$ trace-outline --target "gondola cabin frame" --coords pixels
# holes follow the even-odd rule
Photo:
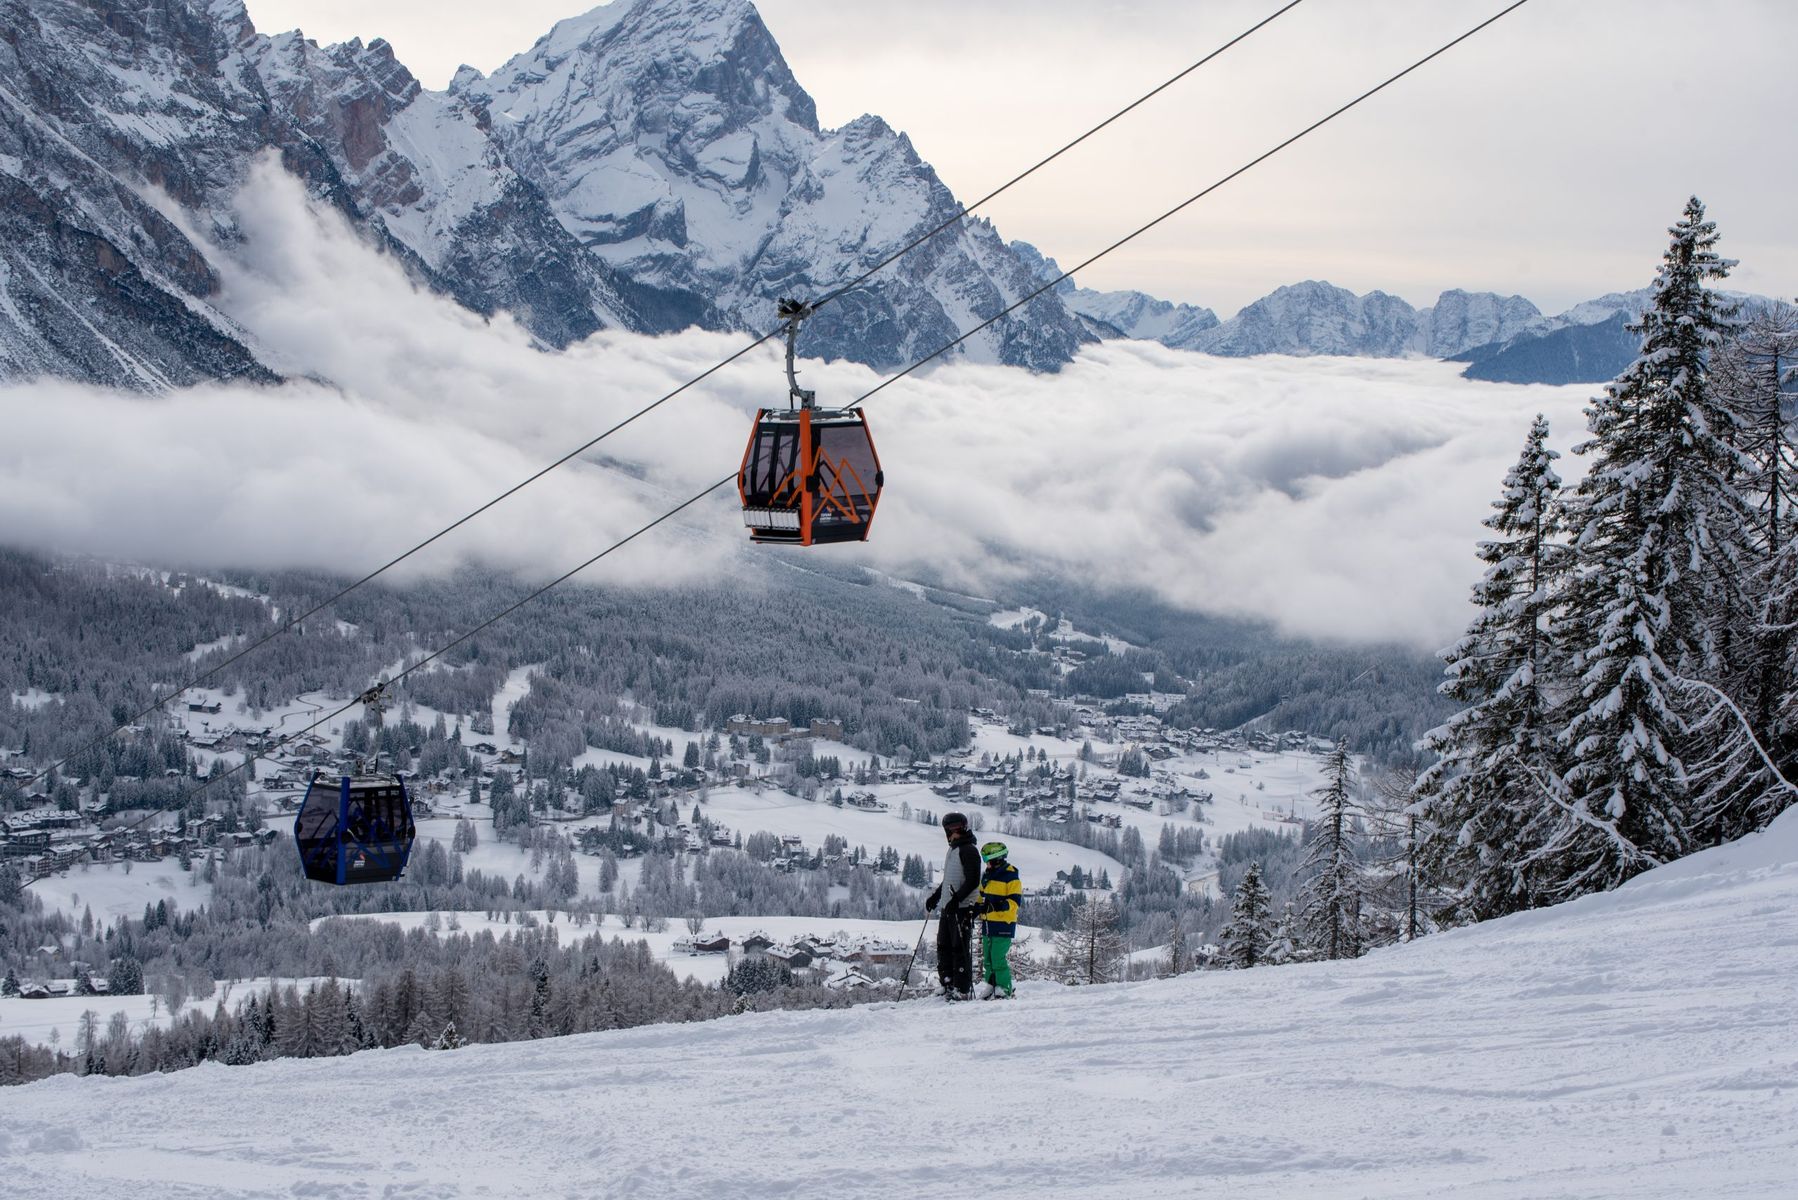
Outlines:
[[[884,483],[884,473],[865,417],[859,409],[831,410],[803,407],[789,410],[759,409],[738,474],[738,488],[745,522],[755,542],[808,546],[867,539]]]
[[[312,880],[337,885],[394,881],[402,876],[416,838],[416,824],[404,780],[400,775],[327,776],[315,771],[295,819],[294,836],[304,874]]]

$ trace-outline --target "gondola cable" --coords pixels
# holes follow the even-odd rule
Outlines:
[[[1138,237],[1274,155],[1287,148],[1528,3],[1530,0],[1516,0],[1508,6],[1346,103],[1159,216],[1121,238],[999,314],[977,325],[858,397],[854,404],[861,404],[889,385],[929,362],[1054,285]],[[383,687],[397,683],[604,558],[736,480],[735,474],[720,479],[561,575],[553,579],[395,675]],[[209,777],[182,800],[190,802],[214,785],[243,771],[254,761],[314,731],[362,702],[361,695],[280,741],[271,750],[249,752],[238,766]],[[154,810],[120,829],[126,831],[137,828],[165,810]]]
[[[1173,207],[1045,283],[1009,306],[878,384],[852,401],[848,408],[854,409],[876,394],[952,349],[961,342],[995,323],[1020,307],[1167,220],[1385,89],[1523,6],[1529,0],[1515,0],[1505,8],[1346,103]]]
[[[164,695],[105,734],[72,751],[24,781],[12,785],[12,800],[23,797],[26,789],[194,689],[217,677],[228,667],[303,623],[504,501],[783,332],[788,324],[783,321],[710,367],[605,430],[383,564]],[[857,286],[1044,167],[1304,2],[1289,0],[1284,5],[992,191],[970,203],[850,281],[835,288],[809,307],[813,311],[842,297]]]

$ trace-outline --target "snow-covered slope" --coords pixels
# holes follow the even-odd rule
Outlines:
[[[1075,991],[1027,984],[1016,1002],[948,1007],[926,1001],[832,1013],[780,1013],[439,1053],[410,1049],[130,1079],[60,1078],[0,1092],[0,1149],[9,1190],[49,1200],[124,1193],[222,1198],[305,1195],[712,1197],[967,1194],[1128,1198],[1203,1195],[1512,1198],[1789,1198],[1798,1169],[1798,1054],[1790,1017],[1798,1003],[1798,811],[1765,833],[1650,873],[1612,893],[1379,952],[1357,962],[1275,968]]]
[[[906,137],[872,115],[827,132],[750,0],[619,0],[560,24],[486,80],[469,71],[458,76],[450,91],[485,110],[512,163],[547,195],[564,225],[599,256],[639,282],[691,300],[695,311],[715,303],[730,322],[767,328],[779,296],[817,297],[853,277],[957,211],[958,203]],[[923,356],[1024,295],[1032,283],[1028,269],[983,220],[956,226],[821,313],[807,328],[802,351],[890,367]],[[970,339],[961,353],[972,359],[1054,369],[1088,336],[1052,295]]]

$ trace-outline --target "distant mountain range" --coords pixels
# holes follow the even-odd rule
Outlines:
[[[322,47],[298,34],[260,35],[237,0],[0,0],[0,379],[44,374],[151,391],[211,379],[274,379],[253,341],[216,303],[220,284],[210,255],[240,239],[231,203],[255,160],[270,154],[427,286],[484,315],[507,310],[546,347],[562,347],[597,330],[768,329],[778,296],[816,297],[856,277],[960,207],[907,137],[872,115],[826,131],[750,0],[621,0],[564,22],[488,78],[466,67],[442,93],[423,88],[381,39]],[[1095,292],[1066,282],[971,338],[955,354],[966,359],[1054,371],[1095,339],[1129,337],[1211,354],[1418,355],[1466,360],[1471,378],[1560,382],[1609,379],[1636,350],[1620,323],[1641,304],[1639,292],[1603,298],[1550,319],[1521,297],[1451,291],[1423,311],[1377,291],[1362,297],[1317,281],[1284,287],[1221,323],[1212,311],[1131,292]],[[1052,261],[978,217],[962,221],[824,309],[806,328],[801,353],[893,369],[935,350],[1059,272]]]
[[[1469,363],[1467,378],[1514,383],[1576,383],[1609,381],[1635,358],[1640,340],[1626,328],[1648,302],[1649,290],[1605,295],[1548,318],[1524,297],[1452,290],[1441,293],[1435,305],[1420,310],[1399,298],[1377,291],[1362,295],[1316,280],[1282,287],[1222,322],[1209,308],[1166,302],[1136,291],[1104,292],[1080,288],[1070,279],[1059,283],[1054,291],[1096,337],[1148,339],[1173,348],[1224,356],[1283,355],[1421,356]],[[1062,269],[1028,243],[1012,242],[1013,248],[1041,279],[1054,279]]]

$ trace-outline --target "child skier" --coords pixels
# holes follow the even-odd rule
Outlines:
[[[983,844],[980,852],[985,864],[981,886],[983,905],[982,961],[983,979],[978,990],[980,999],[1011,998],[1015,992],[1008,959],[1018,921],[1021,886],[1018,869],[1007,861],[1007,846],[996,841]]]

